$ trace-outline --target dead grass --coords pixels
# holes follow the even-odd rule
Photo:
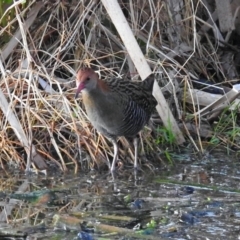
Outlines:
[[[0,87],[8,103],[7,107],[12,110],[19,121],[26,137],[26,141],[36,148],[38,153],[49,162],[56,163],[64,172],[70,167],[76,171],[80,169],[105,166],[112,157],[112,144],[102,137],[98,135],[89,123],[82,107],[81,100],[74,100],[75,88],[75,74],[78,69],[84,66],[90,66],[99,71],[102,77],[113,76],[120,77],[124,75],[130,78],[138,74],[101,2],[92,0],[88,1],[74,1],[70,4],[64,1],[44,4],[38,3],[38,15],[31,21],[31,17],[36,11],[36,3],[31,3],[20,11],[17,3],[14,8],[18,14],[0,32],[0,36],[11,39],[2,48],[2,73]],[[185,85],[186,91],[192,87],[190,79],[198,79],[199,74],[215,83],[217,79],[227,80],[226,71],[221,64],[219,52],[220,42],[213,36],[217,29],[216,25],[207,21],[213,17],[203,2],[190,0],[180,1],[137,0],[135,1],[119,1],[126,17],[151,68],[156,72],[156,76],[164,92],[172,96],[169,100],[169,104],[174,111],[176,119],[181,120],[187,115],[198,111],[200,106],[194,103],[190,105],[183,102],[179,95]],[[2,167],[15,162],[20,168],[25,168],[27,156],[24,147],[5,114],[1,111],[0,160]],[[151,139],[151,130],[147,130],[141,135],[142,153],[152,153],[157,162],[161,160],[155,156],[162,150]],[[133,162],[133,153],[126,141],[121,139],[121,154],[120,159],[125,160],[127,155]],[[187,134],[197,150],[201,150],[201,137],[198,131],[194,140],[187,130]],[[201,116],[197,116],[194,120],[196,127],[201,121]],[[18,41],[14,36],[21,36]]]

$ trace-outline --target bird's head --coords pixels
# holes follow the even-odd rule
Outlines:
[[[94,72],[93,69],[89,68],[86,68],[79,70],[77,74],[76,82],[77,90],[75,96],[76,99],[81,91],[90,91],[96,88],[97,86],[98,81],[98,77],[97,73]]]

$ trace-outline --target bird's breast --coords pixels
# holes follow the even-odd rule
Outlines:
[[[96,95],[92,96],[87,94],[83,94],[83,101],[89,119],[93,125],[98,131],[102,132],[101,128],[102,129],[107,129],[107,131],[111,134],[115,135],[114,134],[117,130],[121,124],[124,118],[124,116],[121,109],[118,105],[115,100],[110,97],[106,96],[100,96],[100,97]]]
[[[143,127],[149,119],[150,115],[145,109],[136,102],[132,100],[129,96],[122,94],[123,95],[111,94],[105,95],[97,93],[93,94],[83,93],[83,102],[85,106],[88,117],[94,127],[100,132],[106,135],[115,136],[133,136],[137,134]]]

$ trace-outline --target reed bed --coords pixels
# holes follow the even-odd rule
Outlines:
[[[138,74],[118,34],[101,1],[92,0],[88,1],[66,1],[42,2],[29,1],[23,7],[20,2],[16,2],[5,9],[5,16],[9,16],[8,22],[2,26],[0,33],[1,38],[1,90],[7,102],[6,111],[1,111],[0,158],[1,168],[11,165],[25,170],[28,158],[34,157],[30,148],[48,164],[56,166],[65,171],[70,168],[76,171],[92,168],[105,168],[112,157],[112,144],[93,129],[86,116],[80,99],[74,99],[76,70],[84,66],[90,66],[100,73],[100,77],[138,78]],[[211,1],[186,0],[182,1],[137,0],[131,1],[120,0],[119,3],[128,22],[150,67],[156,74],[156,78],[162,90],[177,121],[182,121],[185,134],[197,151],[203,150],[201,133],[199,126],[202,121],[201,116],[192,117],[191,121],[197,130],[193,135],[186,126],[187,116],[193,116],[200,108],[199,104],[185,102],[185,96],[192,87],[191,79],[197,79],[201,77],[208,79],[214,84],[221,82],[231,84],[227,79],[237,79],[237,70],[228,71],[235,67],[234,63],[226,67],[222,63],[225,56],[226,46],[230,47],[228,54],[229,58],[233,55],[234,47],[226,44],[214,34],[218,29],[214,22],[209,22],[213,17],[211,13],[215,7]],[[157,141],[160,137],[157,130],[161,124],[161,120],[155,118],[151,127],[146,127],[141,134],[141,154],[142,163],[151,168],[151,162],[161,162],[160,154],[164,146]],[[133,149],[125,139],[120,139],[121,150],[120,157],[123,163],[133,162]],[[9,119],[9,111],[14,115],[20,130],[16,129]],[[21,132],[26,136],[17,135],[16,131]]]

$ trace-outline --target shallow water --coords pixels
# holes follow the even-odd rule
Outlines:
[[[57,173],[51,176],[33,175],[27,178],[20,174],[12,178],[2,175],[0,193],[2,210],[1,234],[0,239],[10,239],[2,237],[7,234],[11,235],[12,239],[32,239],[240,239],[240,191],[239,185],[240,171],[238,159],[220,153],[215,154],[206,154],[202,157],[186,154],[175,156],[174,166],[161,167],[153,171],[139,171],[137,175],[133,174],[132,170],[118,171],[114,177],[107,173],[90,172],[86,174],[80,173],[76,175],[70,174],[62,175]],[[12,212],[7,219],[8,223],[3,223],[4,207],[9,205],[13,206]],[[24,183],[27,191],[24,195],[10,195]],[[77,238],[78,233],[81,238]]]

